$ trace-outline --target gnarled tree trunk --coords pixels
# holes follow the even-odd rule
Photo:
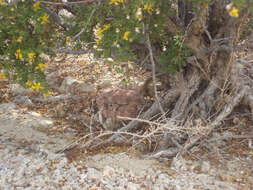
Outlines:
[[[233,109],[244,101],[249,105],[253,114],[253,98],[252,94],[253,90],[252,75],[253,64],[248,63],[243,65],[236,56],[240,50],[246,51],[238,47],[239,42],[243,25],[247,20],[250,6],[252,6],[249,1],[246,1],[246,7],[240,11],[240,16],[236,18],[231,17],[226,9],[226,1],[220,0],[213,0],[206,9],[199,10],[193,18],[192,23],[187,22],[183,16],[184,23],[188,23],[186,32],[186,45],[194,52],[193,56],[187,58],[187,64],[192,65],[181,78],[181,83],[174,88],[183,89],[172,111],[171,117],[183,124],[191,115],[191,119],[196,118],[200,118],[205,125],[207,129],[203,134],[208,136],[216,126],[217,127],[228,115],[232,113]],[[195,134],[191,136],[187,135],[188,139],[181,150],[181,152],[191,147],[201,139],[203,135]],[[166,150],[170,137],[171,139],[170,131],[167,131],[161,143],[161,148]],[[181,72],[176,75],[182,75]],[[183,5],[184,8],[189,6]],[[184,11],[190,11],[186,9]],[[186,15],[187,13],[181,15]]]
[[[202,10],[194,10],[196,14],[192,15],[193,9],[190,1],[178,1],[178,6],[179,10],[178,15],[181,20],[181,28],[183,23],[185,34],[185,42],[193,53],[186,61],[186,68],[183,72],[179,72],[171,77],[171,88],[160,100],[163,107],[167,113],[167,121],[163,121],[165,127],[169,123],[172,125],[185,126],[189,120],[204,123],[206,127],[199,133],[190,133],[184,132],[177,136],[169,129],[163,131],[163,138],[160,138],[160,150],[165,150],[170,146],[169,142],[175,145],[176,151],[164,153],[168,156],[173,156],[178,153],[181,153],[190,148],[195,144],[203,137],[210,134],[214,128],[218,126],[227,116],[231,114],[235,107],[241,104],[245,103],[250,106],[253,113],[253,85],[252,81],[253,75],[253,64],[244,59],[246,63],[242,63],[242,59],[236,55],[241,51],[245,51],[245,46],[250,42],[252,45],[253,39],[249,39],[239,46],[239,42],[243,26],[247,21],[250,7],[253,4],[248,0],[246,0],[245,7],[239,13],[239,18],[231,17],[226,9],[227,4],[225,0],[214,0]],[[147,112],[142,115],[142,119],[148,119],[159,112],[159,107],[156,102]],[[131,121],[128,125],[120,129],[120,131],[129,131],[139,124],[137,121]],[[111,137],[109,141],[121,139],[117,134]]]

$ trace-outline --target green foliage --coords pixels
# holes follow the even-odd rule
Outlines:
[[[161,53],[159,61],[163,64],[163,69],[168,72],[175,72],[179,70],[180,66],[181,65],[183,64],[186,57],[190,55],[190,50],[186,47],[184,43],[182,43],[183,37],[184,36],[177,35],[173,37],[172,37],[168,44],[164,44],[163,49],[163,50]]]
[[[178,35],[174,36],[168,32],[168,14],[176,16],[176,0],[105,0],[98,4],[93,3],[88,5],[79,4],[74,6],[76,15],[71,18],[64,17],[64,22],[71,26],[66,31],[60,28],[56,28],[57,24],[52,21],[46,13],[42,6],[50,6],[29,0],[25,0],[14,3],[8,4],[1,0],[0,1],[0,75],[2,71],[14,71],[14,78],[25,86],[38,90],[47,91],[44,73],[43,75],[44,62],[43,55],[47,54],[53,56],[52,51],[56,44],[61,44],[79,49],[85,44],[90,48],[95,48],[95,55],[106,57],[116,56],[120,60],[125,61],[138,59],[138,53],[141,52],[147,53],[146,35],[150,35],[150,40],[156,56],[157,60],[163,64],[166,71],[176,72],[185,59],[190,53],[183,42],[183,34],[178,33]],[[206,8],[208,4],[212,0],[187,0],[192,2],[194,8]],[[233,1],[235,8],[231,14],[232,16],[237,17],[237,12],[244,4],[243,0]],[[85,27],[85,32],[77,39],[71,40]],[[56,7],[49,7],[53,9]]]
[[[170,48],[173,47],[173,52],[169,53],[169,47],[167,52],[164,52],[159,55],[164,64],[169,62],[165,59],[173,60],[173,64],[169,64],[167,68],[173,71],[177,70],[184,57],[179,58],[179,54],[186,54],[182,52],[187,50],[183,43],[180,47],[177,45],[173,45],[175,40],[168,35],[166,21],[168,13],[176,14],[175,9],[171,6],[174,1],[160,0],[144,0],[140,1],[106,0],[102,5],[83,6],[79,6],[77,10],[80,12],[76,15],[82,15],[75,23],[76,28],[69,32],[65,35],[75,35],[84,27],[86,28],[86,32],[82,35],[80,39],[90,43],[92,40],[96,42],[92,48],[95,48],[95,55],[98,56],[109,57],[116,54],[117,59],[124,61],[133,60],[137,57],[136,52],[144,51],[146,49],[145,36],[147,32],[150,36],[151,40],[153,46],[162,42],[166,42],[170,44]],[[95,16],[90,17],[91,13],[95,10]],[[135,49],[137,43],[141,49]]]
[[[4,70],[7,76],[10,71],[14,71],[13,75],[14,79],[24,86],[29,87],[37,91],[47,92],[45,77],[43,72],[44,68],[44,62],[43,55],[48,54],[53,54],[50,48],[54,47],[55,32],[53,30],[54,27],[49,17],[42,8],[41,10],[39,2],[34,4],[31,0],[24,1],[19,1],[15,3],[7,4],[2,2],[0,6],[0,69]]]

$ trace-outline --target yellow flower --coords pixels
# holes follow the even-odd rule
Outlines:
[[[95,73],[100,74],[101,74],[101,70],[100,72],[99,68],[95,68],[94,72],[95,70]]]
[[[70,43],[71,40],[70,37],[66,37],[66,41],[65,39],[66,43]]]
[[[40,1],[36,1],[38,2],[34,3],[33,7],[34,11],[37,11],[39,9]]]
[[[110,28],[110,24],[107,24],[102,28],[99,27],[97,31],[97,36],[100,37],[102,36],[103,32],[109,29]]]
[[[110,24],[106,24],[103,29],[105,31],[109,29],[110,28]]]
[[[39,65],[34,68],[36,69],[39,70],[37,69],[44,70],[45,68],[45,64],[40,63]]]
[[[21,35],[17,40],[17,42],[21,43],[23,39]]]
[[[38,93],[39,89],[41,89],[41,86],[40,82],[34,82],[31,88],[33,90],[37,91]]]
[[[98,40],[95,40],[97,45],[99,45],[101,41],[101,39],[96,39]]]
[[[50,21],[48,21],[49,15],[45,14],[44,14],[41,18],[41,24],[44,24]]]
[[[6,77],[4,73],[0,73],[0,80],[6,79]]]
[[[28,62],[32,63],[33,62],[34,62],[35,57],[35,53],[31,52],[29,52],[28,55]]]
[[[238,9],[234,7],[235,8],[233,8],[229,11],[229,15],[237,18],[239,16]]]
[[[128,37],[130,33],[131,32],[127,31],[124,33],[123,39],[126,40],[128,40]]]
[[[151,4],[150,3],[146,3],[148,4],[145,4],[143,10],[146,10],[150,15],[153,9]]]
[[[16,58],[17,59],[21,60],[23,57],[22,53],[20,49],[17,49],[15,54]]]
[[[111,0],[109,3],[110,5],[113,4],[117,6],[118,5],[120,4],[118,3],[123,3],[124,0]]]
[[[111,5],[111,4],[118,5],[118,1],[116,0],[112,0],[108,3]]]
[[[43,94],[44,99],[48,98],[47,97],[52,95],[52,92],[50,91],[48,91]]]
[[[103,30],[103,29],[99,27],[97,31],[97,36],[100,37],[102,36]]]
[[[0,5],[7,5],[5,4],[7,3],[2,0],[0,0]]]
[[[135,17],[140,21],[142,18],[142,12],[141,8],[138,8],[135,14]]]
[[[28,86],[31,86],[32,84],[32,82],[31,81],[27,81],[25,84]]]

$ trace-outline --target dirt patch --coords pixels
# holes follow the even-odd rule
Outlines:
[[[140,175],[142,172],[146,172],[149,169],[157,169],[159,166],[162,167],[162,164],[160,164],[155,160],[146,160],[139,158],[127,155],[127,153],[123,152],[122,153],[116,154],[99,154],[89,157],[87,161],[86,162],[87,166],[90,167],[96,168],[100,170],[106,167],[107,166],[114,168],[114,169],[121,168],[128,170],[132,172],[136,175]]]
[[[0,105],[0,133],[2,141],[8,141],[18,143],[23,146],[25,145],[34,145],[32,146],[38,145],[37,149],[44,148],[53,152],[54,152],[60,149],[71,142],[72,137],[73,139],[73,134],[51,134],[51,128],[53,124],[53,120],[46,118],[35,112],[29,112],[23,109],[19,109],[15,104],[11,103],[5,103]]]

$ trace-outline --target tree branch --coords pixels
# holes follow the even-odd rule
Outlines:
[[[65,29],[63,30],[66,30],[71,27],[69,26],[65,23],[63,23],[60,17],[54,12],[48,8],[47,7],[43,7],[43,8],[46,12],[46,13],[50,15],[51,18],[59,25],[63,28]]]
[[[79,38],[79,36],[85,32],[88,24],[93,16],[96,10],[97,9],[93,9],[91,13],[89,19],[88,17],[88,21],[82,30],[77,34],[73,37],[73,40],[77,40],[75,39]]]
[[[153,58],[153,53],[150,40],[149,34],[147,32],[147,43],[149,51],[150,56],[150,60],[152,64],[152,75],[154,87],[155,98],[161,112],[164,118],[165,119],[166,119],[165,114],[165,112],[161,105],[157,92],[156,79],[155,73],[156,73],[155,67],[154,56]]]

